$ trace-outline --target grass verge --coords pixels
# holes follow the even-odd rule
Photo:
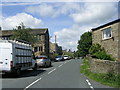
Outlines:
[[[90,66],[87,58],[86,57],[83,61],[83,64],[80,68],[80,72],[87,76],[88,77],[96,81],[101,83],[102,84],[110,86],[117,88],[120,88],[120,75],[116,75],[115,73],[111,72],[106,74],[98,73],[94,73],[90,71]]]

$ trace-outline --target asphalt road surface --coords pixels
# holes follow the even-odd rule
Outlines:
[[[60,62],[54,62],[52,67],[46,68],[40,68],[36,71],[30,70],[24,71],[22,72],[22,76],[19,78],[17,78],[10,74],[2,75],[2,78],[0,78],[0,82],[2,79],[2,88],[21,88],[25,90],[31,88],[89,88],[93,90],[95,89],[93,88],[108,88],[110,87],[101,84],[92,80],[91,80],[80,73],[80,65],[82,64],[82,60],[76,59],[70,59],[72,60],[68,60]]]

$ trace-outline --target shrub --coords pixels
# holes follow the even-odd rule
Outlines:
[[[99,51],[101,52],[97,52],[94,54],[96,58],[105,60],[109,60],[114,61],[114,59],[104,51]]]
[[[115,59],[110,56],[112,55],[108,55],[105,50],[106,49],[102,48],[100,44],[94,44],[90,47],[89,52],[93,57],[100,59],[109,60],[115,61],[113,60]]]
[[[100,44],[94,44],[90,47],[89,52],[91,55],[94,55],[96,52],[105,51],[103,47],[102,49]]]

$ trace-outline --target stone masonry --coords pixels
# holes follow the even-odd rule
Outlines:
[[[117,74],[120,74],[120,62],[116,62],[107,60],[102,60],[89,57],[90,67],[91,72],[98,73],[106,73],[113,72]]]
[[[116,60],[120,61],[120,27],[119,29],[120,23],[120,19],[116,20],[112,22],[106,24],[102,26],[92,29],[92,42],[93,44],[98,43],[103,47],[104,47],[107,53],[111,55],[112,55],[112,57],[116,58]],[[108,39],[105,39],[103,40],[102,36],[104,28],[105,29],[110,27],[112,31],[112,37]]]

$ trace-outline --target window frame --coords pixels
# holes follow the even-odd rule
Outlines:
[[[112,38],[112,28],[110,27],[108,27],[102,30],[102,40],[104,40]],[[110,30],[110,32],[111,36],[109,37],[104,37],[104,31],[108,30],[109,28]]]

